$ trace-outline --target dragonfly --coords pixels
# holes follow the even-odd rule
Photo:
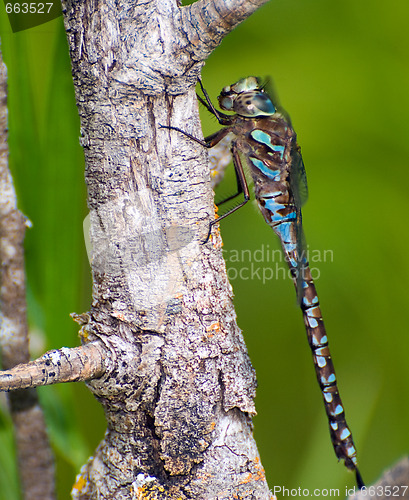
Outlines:
[[[204,98],[198,96],[199,100],[224,128],[202,140],[198,139],[178,128],[166,127],[177,130],[209,149],[214,148],[212,176],[218,180],[222,175],[221,171],[227,164],[227,149],[230,149],[237,180],[237,192],[227,200],[243,194],[243,201],[210,223],[206,243],[210,237],[213,226],[246,204],[251,197],[242,162],[245,158],[253,183],[255,199],[266,222],[279,238],[297,293],[297,301],[302,311],[307,336],[329,424],[330,436],[336,456],[350,470],[354,471],[358,487],[362,488],[364,484],[358,468],[357,455],[351,431],[346,421],[344,408],[339,392],[336,375],[328,345],[328,339],[322,316],[318,297],[307,259],[305,240],[303,233],[301,208],[309,196],[304,165],[296,134],[286,113],[276,104],[256,77],[250,76],[223,88],[218,98],[219,108],[235,114],[227,114],[216,109],[199,79]],[[217,153],[220,158],[218,171]]]

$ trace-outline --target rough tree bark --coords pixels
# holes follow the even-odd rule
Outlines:
[[[77,103],[81,121],[81,142],[85,152],[92,253],[93,297],[91,311],[74,317],[81,325],[82,348],[54,350],[36,361],[2,373],[0,385],[4,390],[75,380],[88,380],[88,386],[104,408],[108,426],[104,440],[82,470],[71,494],[78,499],[174,498],[183,499],[271,498],[252,433],[251,417],[254,413],[255,376],[236,320],[218,233],[203,245],[214,210],[206,152],[198,145],[176,133],[159,128],[159,124],[178,126],[198,137],[200,133],[195,87],[203,62],[223,37],[267,0],[201,1],[187,7],[179,7],[174,0],[127,1],[63,1],[63,11],[69,44]]]
[[[160,124],[179,126],[196,135],[200,133],[194,87],[203,61],[220,39],[239,19],[228,10],[220,14],[216,3],[210,2],[180,9],[173,1],[153,2],[66,2],[64,9],[87,166],[86,172],[93,252],[92,265],[94,285],[92,309],[83,317],[82,336],[85,341],[101,341],[105,348],[106,375],[88,384],[103,405],[108,423],[108,430],[104,440],[83,470],[75,490],[74,498],[124,498],[149,496],[160,498],[269,498],[269,492],[251,431],[255,378],[235,318],[218,237],[209,245],[202,245],[210,219],[214,218],[205,151],[170,131],[157,129]],[[243,9],[239,1],[234,9]]]

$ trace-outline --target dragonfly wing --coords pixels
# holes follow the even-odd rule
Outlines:
[[[304,165],[300,150],[300,148],[296,145],[291,154],[292,158],[290,176],[290,189],[293,195],[296,212],[295,236],[296,242],[296,257],[297,263],[296,278],[297,301],[300,305],[303,296],[304,282],[304,273],[305,269],[308,265],[306,249],[306,244],[302,226],[302,221],[301,206],[307,201],[308,195],[308,188],[306,174]]]
[[[210,169],[212,188],[215,188],[223,179],[226,168],[232,161],[231,148],[231,144],[234,137],[233,133],[229,133],[213,147],[209,151],[209,157]]]
[[[294,197],[296,204],[300,207],[304,205],[308,198],[308,187],[306,173],[300,149],[298,145],[296,145],[291,152],[292,162],[291,174],[290,179],[291,187]]]

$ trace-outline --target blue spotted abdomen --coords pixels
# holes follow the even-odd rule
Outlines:
[[[312,353],[317,379],[322,392],[325,407],[329,422],[331,439],[338,459],[343,459],[347,467],[352,470],[356,469],[357,465],[356,451],[351,432],[347,424],[343,405],[338,390],[336,376],[328,345],[328,341],[317,294],[310,272],[308,265],[304,270],[303,298],[301,304],[308,340]]]

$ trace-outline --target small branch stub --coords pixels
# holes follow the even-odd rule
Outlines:
[[[18,389],[29,388],[60,383],[78,381],[84,381],[100,377],[105,373],[107,356],[105,349],[101,342],[92,342],[83,346],[75,348],[65,348],[49,351],[36,360],[25,364],[20,364],[9,370],[0,372],[0,391],[10,391]]]

